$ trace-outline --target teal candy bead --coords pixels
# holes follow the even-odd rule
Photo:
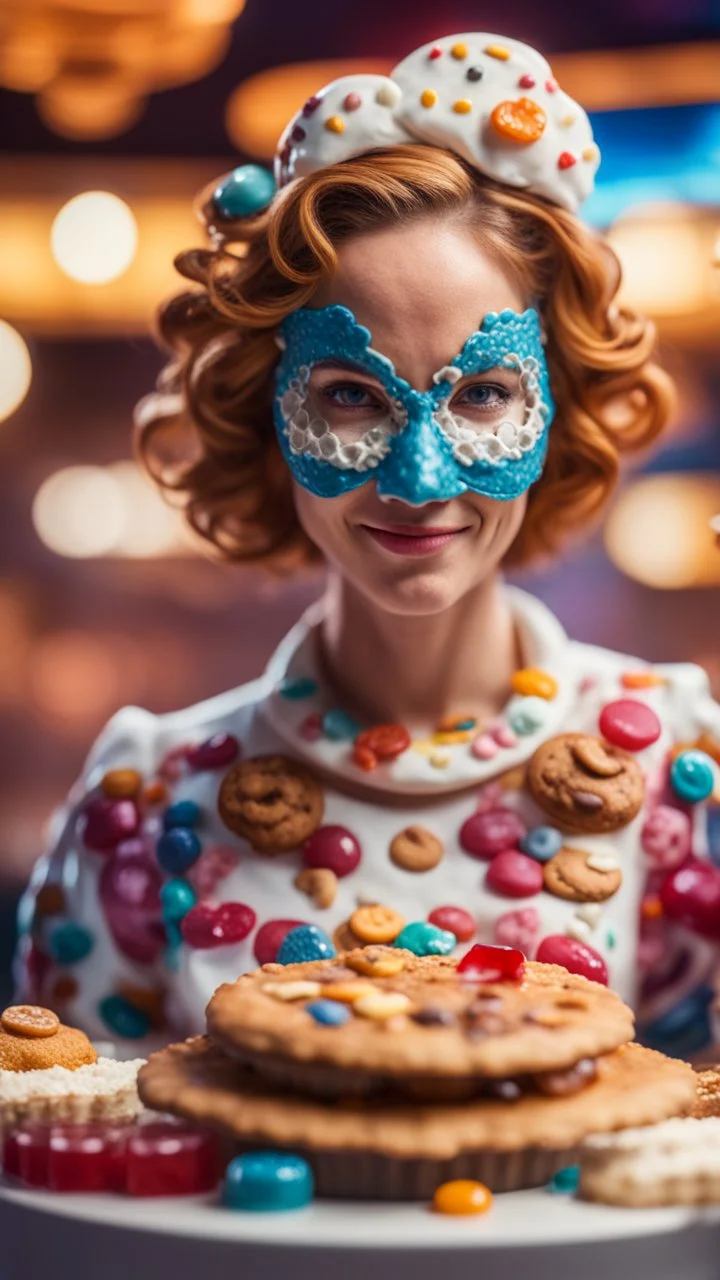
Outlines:
[[[446,955],[451,953],[457,944],[457,937],[448,930],[444,930],[427,922],[414,922],[405,926],[394,942],[393,946],[413,952],[416,956]]]
[[[177,923],[197,904],[197,896],[191,885],[182,879],[171,879],[161,887],[160,894],[164,922]]]
[[[307,698],[311,696],[317,691],[318,687],[317,681],[310,677],[306,676],[298,676],[294,677],[287,677],[281,682],[279,691],[281,696],[289,700],[299,700]]]
[[[228,1208],[253,1212],[279,1212],[299,1209],[308,1205],[314,1197],[314,1178],[309,1164],[301,1157],[293,1154],[274,1151],[259,1151],[235,1157],[227,1166],[222,1193],[222,1202]]]
[[[71,965],[79,962],[92,952],[94,945],[94,939],[90,931],[81,925],[73,922],[67,921],[55,925],[51,932],[48,944],[48,948],[53,959],[61,965]]]
[[[549,1184],[549,1190],[554,1193],[559,1194],[574,1194],[578,1189],[580,1174],[580,1169],[578,1165],[567,1167],[558,1171],[554,1176]]]
[[[522,736],[529,735],[543,727],[547,717],[548,705],[546,700],[536,696],[527,696],[519,699],[508,707],[506,714],[508,722],[515,733]]]
[[[176,827],[187,828],[193,828],[199,821],[201,814],[200,806],[194,800],[186,799],[177,802],[166,809],[163,814],[163,827],[166,832]]]
[[[272,174],[260,166],[252,164],[246,164],[235,169],[218,185],[213,194],[213,204],[218,215],[225,220],[241,219],[260,212],[270,204],[276,192],[276,185]]]
[[[150,1029],[150,1020],[146,1014],[129,1003],[124,997],[117,995],[111,995],[101,1000],[98,1009],[101,1018],[112,1032],[126,1039],[140,1039],[147,1035]]]
[[[325,736],[333,740],[342,741],[346,740],[351,741],[361,732],[361,725],[348,714],[339,708],[332,708],[325,713],[322,718],[322,728]]]
[[[289,931],[283,940],[277,954],[276,963],[283,965],[334,958],[336,954],[335,946],[329,936],[317,925],[301,925]]]
[[[673,762],[670,777],[672,788],[680,799],[690,804],[700,803],[712,794],[715,782],[715,773],[713,761],[706,753],[699,750],[689,750],[680,753]]]

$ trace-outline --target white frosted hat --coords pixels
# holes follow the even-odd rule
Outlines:
[[[356,75],[337,79],[312,97],[288,124],[278,144],[275,169],[278,186],[332,164],[378,148],[407,143],[432,144],[456,153],[479,171],[501,183],[534,192],[574,212],[592,190],[600,156],[587,115],[579,105],[559,88],[545,59],[527,44],[488,33],[470,33],[448,37],[422,46],[399,63],[390,76]]]

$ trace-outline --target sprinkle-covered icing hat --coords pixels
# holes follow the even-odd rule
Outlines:
[[[545,59],[527,44],[486,33],[451,36],[423,46],[401,61],[389,77],[365,74],[339,78],[314,95],[292,119],[281,136],[274,166],[278,187],[327,166],[374,149],[409,143],[438,145],[459,155],[476,169],[499,182],[534,192],[574,212],[591,191],[601,156],[585,111],[559,88]]]

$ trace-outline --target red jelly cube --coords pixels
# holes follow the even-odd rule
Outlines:
[[[5,1136],[3,1144],[2,1157],[2,1164],[3,1172],[6,1177],[18,1179],[20,1175],[20,1168],[19,1149],[17,1135],[17,1130],[13,1130]]]
[[[119,1126],[88,1123],[82,1124],[53,1125],[49,1134],[48,1167],[48,1186],[52,1191],[67,1192],[106,1192],[123,1190],[125,1181],[125,1154],[126,1130]]]
[[[475,944],[457,965],[457,973],[472,981],[489,983],[507,981],[518,981],[523,978],[525,967],[525,957],[521,951],[514,948]]]
[[[130,1133],[127,1144],[127,1176],[126,1189],[129,1194],[138,1197],[187,1195],[204,1193],[214,1190],[223,1172],[218,1141],[211,1133],[169,1120],[136,1125]]]
[[[49,1125],[40,1123],[28,1123],[19,1127],[15,1132],[14,1137],[16,1146],[15,1155],[17,1177],[26,1185],[39,1188],[48,1188]]]

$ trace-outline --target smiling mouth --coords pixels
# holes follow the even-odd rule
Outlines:
[[[407,555],[427,555],[438,551],[468,531],[469,527],[393,525],[380,527],[364,524],[360,526],[383,548],[396,554]]]

